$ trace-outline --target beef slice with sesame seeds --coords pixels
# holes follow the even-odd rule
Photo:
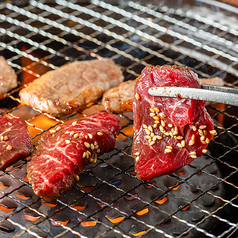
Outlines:
[[[134,135],[131,155],[135,158],[135,170],[139,179],[148,181],[155,177],[174,172],[180,168],[192,162],[197,157],[201,156],[206,150],[207,145],[216,133],[212,120],[205,108],[205,101],[200,101],[184,99],[160,97],[154,97],[148,94],[149,87],[174,86],[180,86],[198,88],[200,87],[198,76],[186,67],[166,66],[146,67],[136,81],[133,105]]]
[[[8,116],[0,116],[0,125],[1,123],[0,130],[0,169],[4,169],[18,161],[18,160],[23,159],[30,155],[33,150],[33,146],[30,134],[29,135],[28,127],[25,121],[19,118],[12,117]]]
[[[110,151],[114,148],[117,135],[119,131],[120,125],[118,118],[112,114],[102,111],[81,120],[77,120],[73,122],[66,123],[59,125],[45,133],[39,141],[39,145],[31,160],[27,165],[27,175],[35,193],[47,200],[54,200],[65,191],[70,189],[73,185],[78,176],[83,170],[86,165],[91,162],[96,162],[97,156]]]

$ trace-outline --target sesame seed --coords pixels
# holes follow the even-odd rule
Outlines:
[[[173,151],[170,149],[165,149],[164,152],[167,153],[171,153]]]
[[[88,142],[84,142],[84,145],[88,148],[90,148],[90,144]]]
[[[152,113],[156,111],[152,108],[150,108],[150,110]]]
[[[150,113],[150,116],[153,117],[155,116],[155,113]]]
[[[95,149],[98,149],[100,147],[97,145],[95,145]]]
[[[70,136],[73,136],[74,135],[74,131],[71,131],[70,134]]]
[[[1,136],[0,139],[3,140],[3,136]]]
[[[172,146],[166,146],[167,149],[171,149],[172,151]]]
[[[88,135],[85,135],[85,138],[88,139]]]
[[[153,129],[150,125],[148,128],[149,131],[153,132]]]
[[[169,126],[170,128],[174,126],[172,124],[168,124],[168,128]]]
[[[182,140],[183,138],[183,136],[177,136],[176,139],[178,140]]]
[[[154,123],[153,128],[157,128],[158,124],[155,124]]]
[[[79,181],[80,179],[78,175],[75,176],[76,181]]]
[[[55,134],[53,134],[52,137],[55,137]]]
[[[152,137],[156,136],[155,135],[153,132],[149,135]]]
[[[101,132],[97,132],[97,135],[102,136],[104,134]]]
[[[93,151],[94,149],[94,145],[92,143],[90,146]]]
[[[138,155],[135,159],[135,160],[137,163],[140,157]]]
[[[138,101],[140,98],[140,94],[139,96],[138,92],[136,92],[135,97]]]
[[[201,125],[200,124],[199,129],[205,129],[206,127],[206,125]]]
[[[195,141],[194,140],[190,140],[189,142],[189,146],[191,146],[195,144]]]
[[[161,118],[165,118],[165,114],[161,112],[160,114],[159,112],[159,114]]]
[[[200,129],[198,129],[198,132],[200,136],[203,136],[203,131]]]
[[[148,135],[144,138],[148,139],[152,138]]]
[[[165,123],[162,119],[161,121],[161,125],[164,127],[165,127]]]
[[[202,144],[207,144],[206,141],[201,141]]]
[[[59,125],[56,129],[56,131],[59,131],[61,128]]]
[[[10,146],[9,144],[6,148],[7,150],[11,150],[12,148],[11,144]]]
[[[206,136],[207,135],[207,131],[205,130],[203,130],[203,134]]]
[[[192,127],[193,131],[197,131],[197,130],[196,126],[192,125]]]
[[[159,140],[163,139],[162,138],[162,136],[156,135],[156,138]]]
[[[191,137],[191,140],[195,141],[195,136],[194,133]]]
[[[148,141],[149,143],[149,145],[152,141],[152,137],[150,137]]]
[[[155,136],[153,136],[152,139],[152,141],[156,141],[157,137]]]
[[[162,133],[166,132],[165,131],[164,126],[163,128],[160,124],[159,128]]]
[[[196,155],[196,152],[194,151],[192,151],[188,154],[192,155]]]
[[[203,153],[207,153],[207,149],[203,149],[202,151]]]
[[[159,120],[159,117],[158,116],[154,116],[153,119],[157,121]]]
[[[181,143],[177,143],[177,145],[179,148],[183,148],[182,144]]]
[[[100,153],[100,149],[96,149],[98,150],[95,152]]]
[[[155,144],[155,141],[151,141],[149,144],[149,146],[151,146]]]
[[[155,124],[159,124],[159,121],[157,120],[154,121]]]
[[[161,111],[157,108],[155,108],[153,109],[157,112],[159,112]]]
[[[202,141],[206,140],[205,139],[205,136],[201,136],[200,139]]]
[[[93,135],[89,133],[88,136],[91,140],[93,137]]]
[[[146,134],[149,135],[150,135],[151,131],[147,129],[145,129]]]
[[[209,138],[206,138],[205,142],[208,144],[210,142]]]
[[[170,136],[170,133],[168,132],[164,132],[165,137],[166,136]]]
[[[57,131],[55,129],[51,129],[50,132],[51,133],[55,133]]]
[[[88,155],[87,154],[85,151],[83,154],[83,158],[84,158]]]
[[[70,140],[65,140],[66,144],[70,144]]]
[[[195,155],[190,155],[190,157],[196,159],[198,157]]]
[[[145,128],[146,130],[147,126],[148,125],[143,124],[143,128]]]
[[[213,135],[217,135],[217,134],[216,130],[212,130],[208,132]]]
[[[136,156],[141,154],[139,153],[141,152],[138,152],[134,153]]]
[[[182,140],[181,143],[182,146],[185,147],[185,140]]]
[[[71,124],[74,126],[78,123],[75,121]]]
[[[5,141],[9,138],[6,136],[5,136],[1,139]]]
[[[79,137],[79,134],[78,133],[74,134],[73,138],[74,137],[75,138]]]
[[[173,131],[173,127],[171,130],[173,134],[173,135],[177,135],[178,133],[178,129],[176,125]]]

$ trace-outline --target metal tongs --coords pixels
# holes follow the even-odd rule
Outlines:
[[[236,106],[238,106],[238,89],[220,86],[208,85],[204,85],[203,83],[202,88],[177,87],[169,87],[171,86],[163,87],[153,87],[149,88],[149,94],[153,96],[157,96],[174,97],[187,99],[202,100],[212,102],[221,103]]]

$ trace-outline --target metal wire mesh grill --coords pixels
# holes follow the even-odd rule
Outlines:
[[[155,179],[148,183],[139,181],[134,174],[133,159],[130,155],[132,136],[131,130],[133,122],[130,113],[121,116],[123,125],[114,151],[99,158],[98,162],[86,168],[79,181],[72,190],[65,193],[54,203],[48,203],[35,195],[28,183],[26,176],[26,161],[21,161],[0,174],[0,235],[6,237],[178,237],[232,237],[237,235],[238,188],[237,179],[238,164],[237,159],[238,114],[235,107],[212,104],[208,109],[215,121],[216,128],[219,133],[209,145],[209,153],[173,174]],[[68,62],[103,57],[110,57],[123,68],[125,80],[135,79],[146,65],[176,64],[180,66],[188,66],[200,76],[206,78],[218,76],[223,78],[226,86],[237,86],[238,80],[237,8],[213,1],[185,3],[178,6],[172,1],[160,1],[155,4],[129,1],[123,1],[115,5],[99,0],[73,2],[58,0],[54,2],[42,3],[37,1],[23,2],[19,5],[8,3],[0,4],[0,52],[17,73],[20,86],[11,92],[1,103],[1,112],[19,115],[27,121],[35,143],[46,129],[65,120],[65,118],[58,119],[42,113],[31,110],[19,104],[18,93],[22,86],[37,77]],[[92,110],[93,105],[86,110]],[[71,117],[79,116],[74,113]]]

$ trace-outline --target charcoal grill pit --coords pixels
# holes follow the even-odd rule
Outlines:
[[[208,109],[214,120],[218,134],[209,145],[208,153],[175,173],[157,178],[149,182],[140,181],[135,176],[133,159],[130,155],[132,140],[132,116],[129,112],[119,116],[123,125],[114,151],[100,157],[96,163],[87,166],[72,190],[66,192],[55,202],[50,203],[35,195],[26,178],[26,160],[20,161],[0,173],[0,237],[154,237],[238,237],[238,183],[238,115],[236,107],[218,104],[211,104]],[[17,73],[19,86],[8,94],[0,103],[0,114],[15,114],[27,121],[35,145],[43,132],[51,127],[66,120],[83,116],[76,113],[63,118],[53,118],[48,115],[19,104],[18,93],[23,86],[46,72],[69,62],[105,57],[109,57],[121,66],[126,80],[135,79],[146,65],[175,64],[179,66],[188,66],[202,78],[220,77],[224,79],[225,86],[238,87],[238,47],[237,40],[238,34],[237,7],[216,1],[176,1],[113,1],[67,1],[63,0],[49,1],[31,1],[16,1],[0,3],[0,54],[4,56]],[[99,110],[100,106],[90,105],[84,113],[89,114],[95,110]]]

